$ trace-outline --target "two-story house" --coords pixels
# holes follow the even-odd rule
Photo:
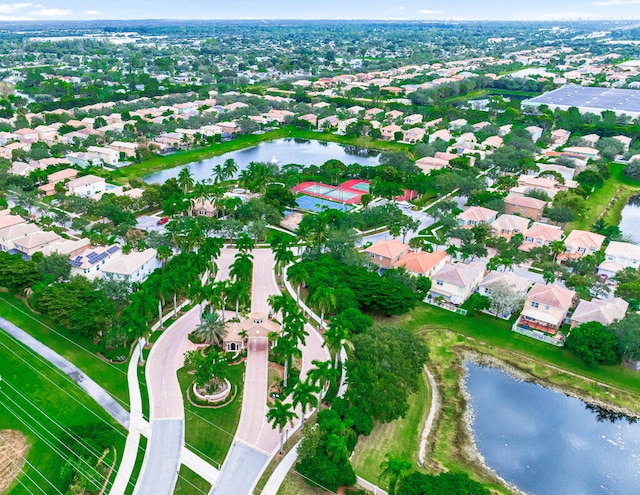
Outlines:
[[[102,271],[106,264],[110,263],[122,256],[122,252],[120,246],[115,244],[111,246],[103,246],[89,247],[71,256],[70,255],[71,273],[72,276],[80,275],[90,280],[98,279],[102,278]]]
[[[581,230],[574,230],[565,238],[564,243],[566,248],[566,252],[559,255],[557,259],[562,260],[579,258],[585,256],[594,254],[602,248],[602,245],[606,237],[597,233]]]
[[[431,277],[432,282],[432,286],[427,296],[430,299],[435,299],[441,297],[446,301],[452,304],[459,305],[465,302],[471,295],[478,286],[485,273],[485,265],[478,261],[469,264],[461,263],[446,264],[440,269],[434,272]]]
[[[106,189],[106,182],[104,178],[99,177],[92,175],[86,175],[67,182],[65,186],[69,194],[80,196],[90,196],[101,193],[104,193]]]
[[[394,264],[399,261],[403,255],[409,252],[410,246],[395,239],[390,240],[384,240],[378,241],[365,249],[365,253],[369,256],[369,261],[383,268],[393,268]]]
[[[524,243],[518,248],[521,250],[527,252],[536,247],[548,246],[552,242],[561,240],[564,234],[563,230],[560,227],[537,223],[535,223],[524,232]]]
[[[104,266],[102,270],[103,277],[110,277],[117,280],[123,280],[132,283],[143,283],[153,271],[161,267],[161,263],[157,257],[157,251],[151,247],[141,252],[134,252],[123,255],[117,260]]]
[[[528,227],[530,220],[516,215],[502,214],[496,220],[491,223],[492,235],[498,237],[502,237],[509,240],[516,234],[524,234]]]
[[[478,291],[481,295],[491,297],[492,291],[499,291],[503,286],[519,296],[519,300],[515,299],[511,308],[503,308],[496,310],[498,318],[509,319],[524,300],[527,292],[533,284],[533,281],[509,271],[504,272],[494,271],[490,271],[482,280],[479,285]]]
[[[401,256],[399,260],[394,263],[394,268],[405,268],[411,274],[418,276],[423,276],[430,277],[436,271],[442,268],[447,262],[449,258],[445,251],[437,250],[430,253],[421,251],[410,251]]]
[[[555,335],[567,318],[569,310],[573,307],[576,296],[574,291],[552,284],[544,285],[546,284],[536,283],[527,294],[525,301],[524,306],[519,318],[518,325],[524,328],[536,330]]]
[[[615,241],[611,241],[604,252],[605,256],[604,260],[597,268],[598,274],[612,279],[616,274],[626,268],[632,268],[637,270],[640,265],[640,246],[630,243]]]
[[[464,228],[484,224],[490,224],[495,220],[498,213],[497,211],[478,206],[472,206],[457,216],[459,226]]]
[[[382,139],[387,140],[395,140],[396,133],[402,133],[403,129],[400,126],[393,124],[380,128]]]
[[[629,303],[618,297],[603,300],[595,298],[590,301],[580,300],[571,318],[571,329],[584,323],[595,321],[607,326],[616,321],[623,319],[628,309]]]

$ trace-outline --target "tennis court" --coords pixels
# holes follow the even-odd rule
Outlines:
[[[365,192],[369,193],[369,183],[363,181],[350,186],[350,188],[356,190]]]
[[[343,211],[349,211],[353,206],[337,203],[319,198],[314,197],[310,196],[303,195],[297,198],[296,197],[296,202],[300,208],[310,211],[315,212],[320,212],[326,209],[333,209]]]
[[[323,194],[323,195],[339,201],[347,201],[359,196],[359,194],[340,189],[333,189]]]
[[[314,184],[305,188],[304,191],[307,192],[314,194],[323,195],[329,195],[327,194],[334,190],[334,188],[329,186],[326,186],[318,184]]]

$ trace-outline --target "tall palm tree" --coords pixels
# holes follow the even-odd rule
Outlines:
[[[300,303],[300,291],[302,286],[306,284],[309,280],[310,276],[308,272],[302,263],[297,263],[291,266],[287,271],[287,277],[291,283],[297,286],[296,291],[297,298],[295,302]]]
[[[268,411],[266,415],[268,422],[273,424],[273,428],[278,427],[280,435],[280,454],[283,454],[283,446],[284,428],[288,423],[292,423],[297,416],[293,410],[293,407],[291,403],[285,403],[279,400],[276,400],[273,406]]]
[[[349,456],[349,451],[347,443],[347,437],[331,433],[327,438],[326,448],[327,453],[332,459],[336,463],[340,461],[344,461],[348,460]]]
[[[207,287],[209,287],[206,291],[207,299],[213,308],[219,308],[221,311],[222,320],[225,321],[225,309],[230,285],[228,281],[224,280],[225,281],[219,281]]]
[[[194,184],[194,180],[188,167],[185,167],[181,169],[178,175],[178,183],[182,189],[185,195],[193,188]]]
[[[550,250],[553,256],[553,261],[555,262],[557,258],[558,255],[566,251],[566,247],[563,241],[559,240],[555,240],[557,241],[551,241],[549,245]]]
[[[223,162],[223,167],[225,175],[225,180],[231,179],[237,173],[238,169],[238,168],[237,164],[233,158],[229,158]]]
[[[325,313],[333,311],[336,307],[337,301],[334,290],[330,287],[324,286],[317,289],[312,296],[312,303],[321,313],[320,319],[321,321],[321,329],[325,327],[324,320]]]
[[[209,313],[202,314],[201,320],[194,332],[198,337],[203,339],[210,344],[216,346],[221,346],[224,339],[227,333],[224,322],[217,313],[213,312]]]
[[[284,376],[283,383],[285,388],[287,387],[290,370],[290,362],[296,357],[301,357],[301,353],[297,346],[295,341],[286,335],[280,334],[277,339],[277,342],[273,350],[279,354],[284,355]]]
[[[236,281],[240,281],[248,283],[251,279],[253,268],[253,257],[251,254],[244,252],[240,252],[235,255],[234,260],[230,267],[230,274]]]
[[[307,374],[307,379],[311,381],[311,382],[320,386],[319,396],[319,400],[322,401],[326,385],[335,382],[337,383],[338,377],[337,371],[330,360],[324,361],[313,360],[312,363],[315,367],[310,369]]]
[[[327,346],[331,352],[335,353],[335,360],[334,367],[339,370],[339,357],[346,340],[350,338],[349,331],[334,318],[329,327],[324,333],[325,341],[323,345]]]
[[[215,261],[220,255],[222,249],[224,245],[223,239],[216,237],[206,237],[203,242],[199,250],[199,254],[202,256],[212,273],[218,272]]]
[[[214,184],[219,184],[225,180],[226,176],[225,170],[223,168],[220,164],[218,164],[214,166],[212,173],[214,180]]]
[[[236,247],[240,252],[246,253],[253,250],[255,246],[255,244],[253,240],[249,234],[243,231],[238,237],[236,241]]]
[[[304,382],[300,381],[296,383],[292,393],[292,402],[294,407],[300,404],[302,411],[302,422],[304,425],[306,411],[308,407],[314,408],[318,406],[318,398],[316,394],[320,391],[319,387],[315,385],[312,381],[308,380]]]
[[[399,459],[388,453],[385,456],[386,460],[379,465],[382,470],[379,479],[389,477],[389,486],[388,491],[389,495],[395,495],[398,482],[404,479],[411,471],[411,462],[405,459]]]
[[[239,319],[239,309],[241,305],[244,307],[251,303],[250,290],[249,292],[250,287],[248,283],[243,281],[237,281],[232,284],[228,286],[227,293],[229,299],[235,302],[235,315],[236,319]]]

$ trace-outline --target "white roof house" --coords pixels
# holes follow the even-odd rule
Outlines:
[[[117,260],[112,263],[108,264],[102,268],[103,276],[109,276],[119,280],[125,280],[131,283],[141,283],[156,269],[161,267],[161,263],[157,258],[157,251],[151,247],[141,252],[133,252],[129,254],[123,255]]]
[[[69,193],[80,196],[90,196],[101,193],[104,193],[106,189],[106,182],[104,178],[99,177],[92,175],[86,175],[70,181],[65,186]]]
[[[614,297],[606,300],[594,299],[591,301],[581,300],[574,311],[572,317],[571,329],[583,323],[595,321],[607,326],[615,321],[623,319],[630,304],[621,298]]]
[[[605,256],[605,260],[597,267],[598,274],[607,276],[609,278],[615,277],[616,273],[627,268],[632,268],[637,269],[640,265],[640,246],[625,242],[611,241],[604,252]]]

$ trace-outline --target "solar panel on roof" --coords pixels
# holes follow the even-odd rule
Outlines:
[[[108,248],[107,251],[110,254],[112,254],[116,252],[120,249],[119,246],[112,246]]]

